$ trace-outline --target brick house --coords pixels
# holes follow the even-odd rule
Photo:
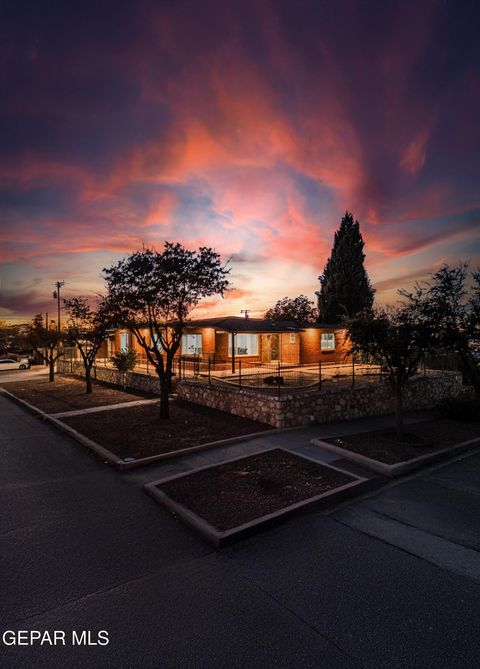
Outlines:
[[[235,361],[241,360],[253,364],[266,364],[279,361],[283,364],[303,364],[323,362],[344,362],[348,357],[348,344],[346,340],[345,331],[342,327],[333,325],[286,322],[279,322],[263,319],[228,316],[193,320],[185,327],[180,355],[194,358],[209,359],[216,365],[235,366]],[[127,350],[134,348],[141,358],[143,351],[129,331],[121,328],[115,331],[108,345],[109,355],[121,349]]]

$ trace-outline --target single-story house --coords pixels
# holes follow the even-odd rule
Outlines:
[[[189,321],[185,328],[182,340],[181,356],[199,357],[203,360],[211,359],[212,363],[235,367],[235,362],[241,359],[250,363],[265,364],[279,361],[283,364],[302,364],[324,362],[344,362],[348,356],[349,348],[344,328],[335,325],[303,323],[299,324],[292,321],[279,322],[265,319],[228,316],[193,320]],[[118,328],[112,336],[108,348],[108,356],[119,350],[135,349],[141,356],[142,350],[129,330]]]

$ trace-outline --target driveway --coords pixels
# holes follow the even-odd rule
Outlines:
[[[332,513],[314,511],[217,553],[142,493],[137,479],[115,473],[62,434],[0,396],[0,469],[2,473],[0,495],[2,626],[4,630],[60,630],[66,633],[66,646],[0,646],[0,665],[11,668],[102,667],[155,668],[374,667],[476,667],[480,665],[480,585],[478,575],[479,454],[410,479]],[[453,560],[435,556],[433,543],[424,551],[431,536],[460,551],[471,551],[463,569]],[[71,646],[71,631],[90,630],[93,643],[99,630],[108,631],[109,645]],[[400,534],[374,525],[371,514],[404,529]],[[422,540],[406,545],[406,530],[421,533]]]

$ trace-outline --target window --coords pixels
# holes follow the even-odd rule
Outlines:
[[[202,355],[202,334],[187,334],[182,336],[182,354],[187,355]]]
[[[258,355],[258,335],[250,334],[242,334],[234,335],[235,347],[235,355],[238,356]],[[229,339],[229,356],[232,356],[232,337],[230,334]]]
[[[335,349],[335,337],[334,333],[322,333],[321,336],[321,350],[324,351],[331,351]]]
[[[120,335],[120,350],[126,352],[129,350],[129,333],[127,332],[122,332]]]
[[[296,334],[294,333],[290,333],[289,338],[289,342],[290,344],[294,344],[296,341]]]
[[[162,345],[160,336],[155,333],[155,331],[152,335],[151,342],[152,347],[156,347],[156,348],[159,352],[163,352],[164,350],[163,345]]]

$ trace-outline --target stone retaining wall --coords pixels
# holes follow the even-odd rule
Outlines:
[[[157,376],[129,372],[123,373],[113,368],[96,366],[92,370],[92,378],[99,381],[123,387],[130,390],[134,390],[152,393],[160,393],[160,388],[159,381]],[[57,360],[57,372],[84,378],[84,367],[82,361]]]
[[[377,383],[357,388],[288,395],[278,397],[225,386],[212,385],[191,381],[182,381],[177,386],[177,394],[183,399],[241,416],[246,417],[280,428],[299,426],[314,423],[323,423],[393,413],[393,402],[390,388],[384,384]],[[434,407],[445,398],[459,395],[462,391],[462,382],[461,375],[455,372],[447,372],[437,377],[419,377],[411,380],[404,390],[404,406],[406,410],[428,409]]]
[[[180,398],[265,423],[277,428],[293,427],[315,423],[324,423],[392,413],[393,405],[391,392],[388,386],[382,383],[376,383],[356,388],[348,388],[275,396],[225,385],[209,385],[204,381],[187,380],[178,382],[175,389]],[[461,374],[457,372],[443,372],[437,376],[417,377],[411,380],[404,390],[404,406],[405,410],[429,409],[438,405],[445,398],[459,396],[463,391]],[[122,373],[112,368],[96,367],[91,374],[96,380],[138,391],[160,393],[158,377],[131,372]],[[57,362],[57,372],[83,377],[84,371],[82,362],[62,360]]]

